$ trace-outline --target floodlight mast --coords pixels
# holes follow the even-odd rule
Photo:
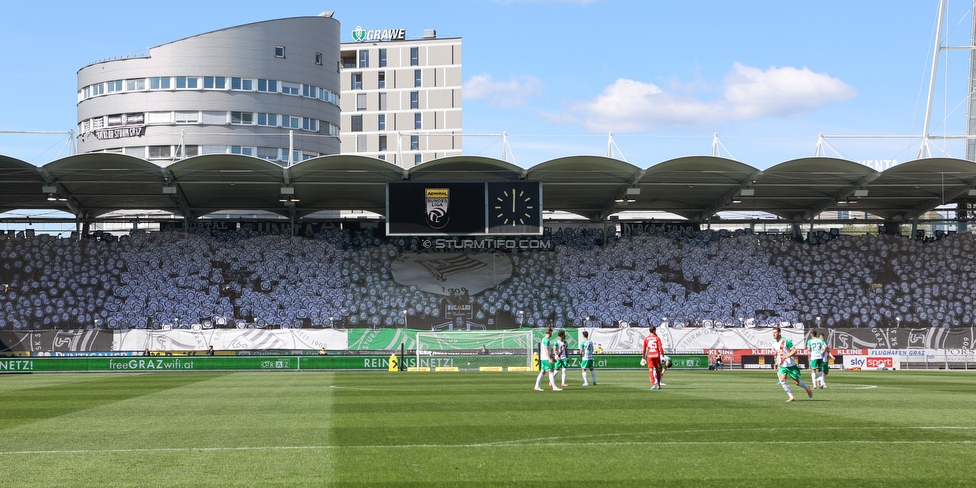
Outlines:
[[[938,59],[941,48],[941,39],[946,0],[940,0],[939,5],[937,23],[932,62],[925,114],[922,132],[922,137],[918,159],[931,157],[929,146],[929,132],[931,120],[931,116],[935,85],[938,67]]]

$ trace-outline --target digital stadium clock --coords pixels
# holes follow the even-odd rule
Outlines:
[[[398,181],[387,183],[387,235],[432,236],[489,236],[496,235],[519,236],[543,235],[542,208],[542,184],[538,181],[459,182],[455,181]]]

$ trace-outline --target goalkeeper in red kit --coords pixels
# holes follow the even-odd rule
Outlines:
[[[642,356],[641,364],[648,366],[648,372],[652,390],[657,390],[661,389],[662,360],[664,355],[664,349],[663,344],[660,338],[656,333],[656,327],[652,326],[649,329],[649,335],[643,339]]]

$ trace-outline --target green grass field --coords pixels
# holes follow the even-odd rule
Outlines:
[[[598,371],[599,386],[583,388],[578,371],[571,371],[564,392],[533,392],[534,373],[203,373],[0,375],[0,486],[323,486],[332,485],[461,486],[811,486],[976,486],[976,391],[974,373],[888,371],[831,373],[827,390],[816,390],[812,401],[795,386],[798,402],[788,404],[771,371],[669,372],[663,391],[650,391],[645,371]]]

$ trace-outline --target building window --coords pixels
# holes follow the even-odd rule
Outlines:
[[[387,93],[383,92],[382,92],[378,94],[378,110],[387,110]]]
[[[179,155],[181,154],[177,154],[178,157],[182,157],[184,158],[191,157],[199,155],[199,146],[195,145],[187,145],[183,148],[185,149],[185,154]],[[177,153],[179,153],[180,149],[181,148],[177,147]]]
[[[193,77],[176,77],[176,89],[196,89],[198,85],[197,78]]]
[[[356,109],[358,111],[363,111],[367,110],[367,93],[361,93],[357,95],[357,99],[356,97],[357,102]]]
[[[421,129],[422,127],[422,114],[418,112],[419,113],[415,113],[414,118],[414,128],[417,129]]]
[[[281,93],[287,95],[299,96],[301,85],[299,84],[285,82],[281,82]]]
[[[369,68],[369,50],[360,50],[359,53],[359,65],[358,63],[359,68]]]
[[[417,91],[413,91],[411,92],[410,93],[410,109],[418,109],[419,107],[419,92]]]
[[[363,115],[355,115],[351,117],[351,132],[363,132]]]
[[[414,164],[417,165],[421,164],[422,162],[422,155],[420,154],[415,154],[414,157]]]
[[[266,147],[257,147],[257,157],[268,160],[279,160],[279,152],[278,148]],[[284,152],[287,154],[287,151]]]
[[[351,90],[362,90],[362,72],[355,72],[351,74]]]
[[[114,80],[116,81],[111,81],[107,83],[107,92],[110,93],[117,92],[121,92],[123,88],[122,80]]]
[[[419,47],[412,47],[410,50],[410,66],[419,66]]]
[[[281,115],[281,127],[288,128],[297,129],[301,127],[301,118],[292,116],[285,115]]]
[[[277,114],[265,113],[258,113],[257,118],[257,125],[266,126],[277,126]]]
[[[385,135],[380,135],[379,138],[379,151],[386,151],[387,149],[387,136]]]
[[[307,131],[316,132],[318,131],[318,120],[311,118],[302,118],[302,129]]]
[[[378,130],[382,131],[386,130],[385,115],[386,114],[379,114],[378,117]]]
[[[149,159],[160,159],[171,158],[171,146],[149,146]]]
[[[185,112],[177,111],[175,115],[175,122],[178,124],[195,124],[200,122],[199,112],[194,111],[190,112],[189,111]]]
[[[414,86],[417,87],[421,87],[422,85],[422,73],[420,69],[416,69],[415,71],[414,69]]]
[[[322,65],[323,63],[323,57],[322,53],[318,52],[316,52],[314,57],[316,66],[317,65]]]
[[[225,89],[225,77],[204,77],[204,89]]]
[[[378,88],[383,89],[386,87],[385,84],[385,71],[381,71],[379,72],[378,73]]]
[[[145,79],[125,79],[126,85],[126,91],[145,91],[146,87]]]
[[[364,133],[356,136],[356,152],[365,152],[367,149],[367,137]]]
[[[157,90],[170,89],[170,85],[171,81],[169,77],[151,77],[150,80],[150,90]]]
[[[419,150],[419,135],[414,135],[410,136],[410,149],[413,150]]]
[[[384,48],[379,50],[379,67],[386,67],[387,65],[387,49]]]
[[[202,123],[207,124],[222,125],[227,123],[227,111],[204,111],[202,115]]]
[[[253,79],[233,78],[232,79],[231,89],[236,90],[240,90],[249,91],[253,90]]]
[[[173,112],[149,112],[146,116],[146,120],[147,124],[152,125],[170,124],[173,123]],[[111,124],[114,125],[119,125],[117,124]]]
[[[247,112],[235,112],[231,111],[231,124],[244,125],[249,125],[253,124],[253,113]]]
[[[231,146],[230,151],[233,154],[240,154],[249,156],[253,155],[253,147]]]
[[[278,84],[277,80],[258,79],[258,91],[263,92],[278,93]]]
[[[285,58],[285,47],[283,46],[275,46],[274,50],[274,54],[276,58]]]

